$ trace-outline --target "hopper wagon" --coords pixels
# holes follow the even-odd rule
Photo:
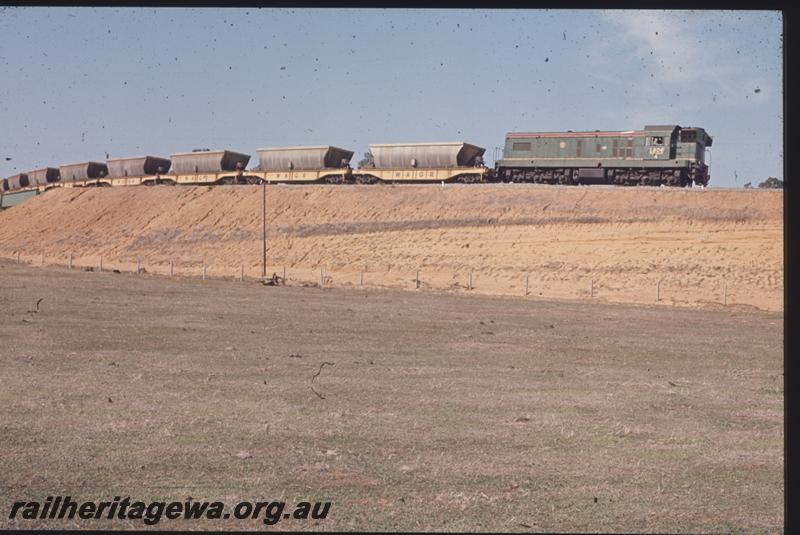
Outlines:
[[[5,182],[3,187],[4,191],[14,191],[28,188],[33,185],[30,180],[28,174],[24,173],[20,173],[7,178]]]
[[[46,167],[27,172],[27,174],[32,184],[39,186],[54,186],[60,179],[60,173],[58,168],[50,167]]]
[[[111,184],[100,180],[108,176],[108,169],[105,163],[91,161],[80,163],[59,166],[60,184],[66,187],[95,186],[106,186]]]
[[[490,176],[489,169],[484,166],[483,157],[485,149],[465,142],[436,142],[427,143],[375,144],[369,145],[369,152],[361,164],[357,174],[372,177],[375,181],[405,183],[444,182],[461,182],[470,183],[487,181]]]
[[[153,156],[141,156],[139,157],[132,157],[108,159],[106,163],[108,170],[108,178],[112,185],[152,185],[162,183],[173,183],[170,181],[162,180],[160,176],[167,173],[172,165],[170,159]]]
[[[302,147],[286,147],[257,149],[259,164],[256,169],[247,173],[269,183],[330,183],[339,184],[353,181],[352,170],[350,166],[350,161],[354,153],[348,150],[333,146],[306,146]]]
[[[177,153],[170,155],[171,171],[164,178],[178,184],[215,184],[260,183],[258,179],[244,173],[251,155],[228,150],[196,150],[191,152]]]

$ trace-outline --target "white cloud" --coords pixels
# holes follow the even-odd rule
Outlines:
[[[644,91],[653,94],[667,89],[694,94],[698,91],[717,95],[718,99],[740,98],[745,91],[751,91],[758,86],[762,92],[769,89],[766,83],[759,84],[758,76],[753,73],[752,65],[748,55],[737,54],[736,44],[733,39],[742,23],[732,12],[710,11],[656,11],[646,10],[634,11],[603,11],[602,18],[615,31],[603,45],[605,55],[612,54],[618,55],[627,49],[626,59],[629,63],[638,62],[644,82],[651,80],[651,84],[642,84]],[[710,28],[723,24],[728,32],[711,32]],[[729,37],[721,38],[720,33]]]

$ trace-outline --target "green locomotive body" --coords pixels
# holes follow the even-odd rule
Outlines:
[[[705,150],[712,145],[712,138],[701,128],[689,127],[683,128],[677,125],[650,125],[639,131],[618,131],[507,133],[502,160],[495,162],[495,178],[500,181],[554,184],[586,184],[690,186],[694,184],[706,186],[710,178],[705,160]]]

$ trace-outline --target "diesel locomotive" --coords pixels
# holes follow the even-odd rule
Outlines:
[[[712,145],[712,138],[701,128],[682,128],[676,125],[651,125],[639,131],[605,132],[565,132],[507,133],[503,157],[495,163],[495,177],[505,182],[529,182],[553,184],[602,184],[688,186],[694,184],[706,186],[710,178],[705,160],[705,150]]]

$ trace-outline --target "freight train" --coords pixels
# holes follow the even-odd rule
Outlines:
[[[247,170],[251,155],[233,151],[200,149],[171,155],[170,159],[152,156],[108,159],[105,163],[93,161],[39,169],[2,179],[0,194],[27,190],[63,187],[173,184],[214,184],[309,183],[353,184],[454,182],[469,183],[507,182],[576,185],[592,184],[670,186],[706,186],[710,178],[705,160],[705,150],[712,145],[712,137],[702,128],[673,125],[655,125],[636,131],[604,131],[507,133],[502,156],[491,169],[483,163],[484,148],[463,142],[391,144],[373,144],[354,170],[350,165],[354,152],[334,146],[312,146],[257,149],[260,164]]]

